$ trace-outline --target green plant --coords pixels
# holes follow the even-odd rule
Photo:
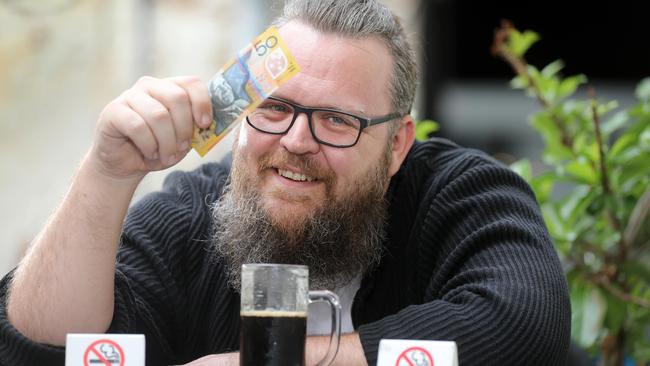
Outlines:
[[[585,75],[560,76],[564,64],[560,61],[553,62],[540,70],[526,62],[523,55],[540,37],[532,31],[519,32],[506,20],[495,35],[492,51],[511,65],[517,75],[510,81],[513,88],[525,90],[526,94],[540,102],[541,109],[529,117],[529,122],[541,136],[545,144],[542,169],[534,169],[530,160],[519,160],[511,166],[530,183],[541,205],[547,226],[566,269],[572,304],[572,340],[600,357],[604,365],[623,365],[624,356],[628,355],[641,364],[650,361],[650,222],[648,218],[650,209],[650,78],[641,81],[636,89],[637,104],[625,109],[619,107],[616,101],[599,101],[593,88],[588,88],[586,98],[580,98],[575,94],[579,87],[587,83]]]
[[[416,122],[415,127],[415,137],[417,141],[423,141],[427,139],[432,134],[439,130],[439,124],[432,120],[422,120]]]

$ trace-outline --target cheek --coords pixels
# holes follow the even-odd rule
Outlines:
[[[329,166],[336,176],[336,183],[335,192],[339,195],[350,191],[354,189],[359,185],[363,185],[369,183],[364,181],[371,169],[374,169],[378,164],[383,163],[385,151],[380,149],[377,145],[369,146],[359,146],[359,149],[352,151],[344,149],[333,149],[326,154],[326,158]]]
[[[340,194],[349,190],[353,184],[357,181],[359,176],[363,176],[368,168],[369,163],[368,158],[356,152],[348,151],[344,151],[347,149],[334,149],[325,153],[327,164],[334,174],[336,178],[336,184],[334,189],[337,194]]]
[[[278,139],[277,135],[273,135],[259,132],[249,126],[245,119],[241,122],[241,126],[237,140],[238,147],[246,152],[246,154],[252,157],[258,157],[269,152],[273,145]]]

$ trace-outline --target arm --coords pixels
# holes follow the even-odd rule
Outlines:
[[[348,366],[368,366],[359,337],[357,333],[346,334],[341,336],[339,350],[334,360],[333,365]],[[315,365],[320,361],[327,351],[329,344],[329,336],[309,336],[306,342],[306,365],[310,366]],[[189,363],[185,366],[204,366],[239,365],[239,352],[229,353],[206,356]]]
[[[28,253],[15,272],[7,304],[7,316],[14,327],[29,338],[38,342],[60,345],[65,344],[65,335],[70,332],[105,332],[113,318],[115,261],[123,221],[132,196],[139,182],[150,171],[164,169],[177,163],[189,150],[189,145],[194,123],[204,128],[211,122],[210,103],[206,87],[196,78],[176,78],[160,80],[145,77],[107,106],[101,114],[97,124],[95,140],[92,147],[84,159],[65,198],[34,242]]]
[[[368,364],[360,341],[359,334],[355,332],[341,335],[340,343],[338,352],[334,360],[333,365],[338,366],[367,366]],[[307,338],[306,349],[306,365],[316,365],[324,356],[328,349],[330,338],[329,336],[311,336]]]
[[[383,338],[437,340],[453,340],[458,344],[460,364],[555,364],[561,360],[567,349],[570,331],[570,309],[566,284],[560,264],[531,191],[524,181],[510,170],[472,154],[458,154],[456,159],[450,154],[441,156],[443,161],[426,173],[434,177],[420,192],[427,192],[416,198],[407,184],[399,193],[402,212],[393,220],[403,223],[412,211],[410,232],[396,231],[399,236],[369,286],[372,290],[359,299],[357,314],[358,330],[369,364],[376,362],[379,340]],[[392,228],[399,230],[404,227],[397,223]]]

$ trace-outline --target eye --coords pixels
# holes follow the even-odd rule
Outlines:
[[[329,114],[324,116],[330,125],[335,126],[341,127],[350,126],[355,126],[355,124],[352,117],[340,114],[339,114],[333,113],[335,114]]]
[[[278,102],[274,101],[267,101],[262,104],[259,108],[270,112],[281,113],[291,113],[292,111],[291,107],[283,103]]]

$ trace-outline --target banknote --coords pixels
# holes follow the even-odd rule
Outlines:
[[[213,112],[213,121],[209,128],[199,128],[195,126],[192,139],[192,146],[202,157],[218,142],[240,121],[281,85],[297,74],[301,70],[281,38],[276,27],[270,27],[239,52],[235,58],[230,61],[219,70],[209,82],[209,89]]]

